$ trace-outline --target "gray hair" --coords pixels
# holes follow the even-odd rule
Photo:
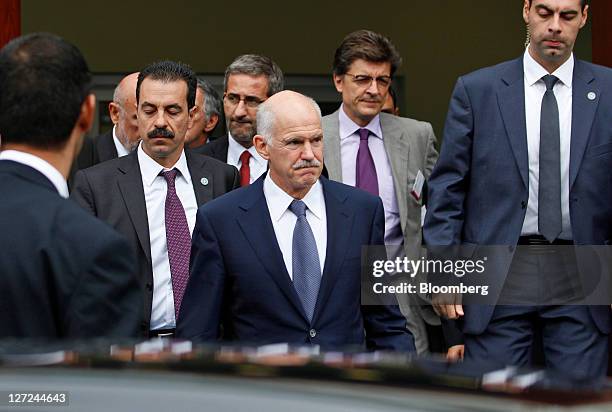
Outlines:
[[[256,117],[257,130],[257,134],[263,136],[265,141],[266,145],[271,145],[275,126],[276,115],[266,100],[259,106]],[[305,96],[311,104],[313,108],[317,113],[320,120],[321,118],[321,109],[314,99],[307,96]]]
[[[266,56],[251,54],[246,54],[238,57],[228,66],[225,72],[224,83],[224,91],[227,91],[228,77],[233,74],[244,74],[252,76],[256,76],[265,75],[268,80],[268,87],[267,96],[269,97],[283,90],[284,86],[284,80],[282,71],[276,63]]]
[[[210,83],[202,79],[198,78],[197,83],[197,87],[203,92],[204,98],[204,110],[207,121],[214,114],[220,116],[222,109],[222,101],[218,93]]]

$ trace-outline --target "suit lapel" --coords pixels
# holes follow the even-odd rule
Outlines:
[[[238,222],[244,234],[259,260],[273,280],[300,314],[307,319],[300,301],[286,268],[276,237],[263,191],[263,183],[265,174],[244,190],[248,190],[248,197],[239,207],[243,213],[238,218]]]
[[[328,116],[323,119],[324,143],[324,161],[326,169],[328,173],[329,179],[336,181],[342,182],[341,152],[340,147],[339,124],[339,110]]]
[[[386,153],[392,170],[395,192],[400,212],[400,218],[401,222],[406,222],[407,218],[407,203],[403,200],[407,198],[407,193],[408,171],[409,166],[408,162],[411,145],[411,140],[395,119],[395,118],[385,113],[380,113],[381,128],[383,135],[383,141]],[[415,176],[418,171],[414,171]]]
[[[570,162],[570,177],[569,186],[571,190],[581,164],[588,141],[593,121],[599,102],[599,97],[601,92],[594,83],[595,78],[590,70],[580,60],[575,60],[574,73],[572,83],[572,116]],[[589,100],[587,96],[591,93],[594,93],[595,99]]]
[[[142,180],[136,150],[129,155],[122,157],[118,169],[118,185],[124,201],[127,210],[146,258],[151,262],[150,240],[147,214],[145,198]]]
[[[327,220],[327,244],[326,257],[317,301],[314,312],[312,324],[315,324],[329,297],[337,279],[337,274],[340,269],[344,259],[352,230],[353,218],[353,213],[344,203],[346,200],[346,194],[333,193],[328,187],[329,182],[324,178],[319,178],[323,188],[325,201]]]
[[[207,169],[206,165],[207,161],[206,157],[198,155],[194,155],[190,150],[185,150],[186,159],[194,190],[198,207],[213,199],[213,175],[211,171]]]
[[[528,188],[528,157],[525,110],[525,99],[522,58],[515,60],[513,64],[501,78],[502,82],[497,91],[498,103],[507,134],[524,186]]]

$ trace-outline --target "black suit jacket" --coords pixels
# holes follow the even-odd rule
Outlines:
[[[204,145],[194,150],[195,152],[212,157],[216,159],[225,163],[227,162],[228,149],[229,145],[229,140],[228,134],[224,136],[219,138],[211,141]]]
[[[92,139],[92,138],[88,136],[84,138],[82,147],[80,152],[72,166],[68,180],[68,184],[71,189],[74,185],[74,177],[77,171],[91,167],[99,163],[112,159],[117,158],[118,154],[113,140],[112,129],[111,130]]]
[[[112,129],[107,132],[98,136],[95,140],[96,164],[119,157],[114,143]]]
[[[72,202],[61,198],[52,184],[45,176],[31,167],[4,159],[0,164],[0,192],[4,194],[0,207],[0,326],[0,337],[13,337],[39,339],[114,337],[137,337],[142,319],[142,297],[135,271],[135,261],[126,240],[105,224],[93,218]]]
[[[74,188],[71,197],[92,214],[107,222],[127,238],[138,259],[138,270],[144,294],[144,307],[145,319],[141,325],[143,333],[149,333],[153,290],[153,278],[150,242],[146,204],[137,154],[136,150],[129,155],[108,161],[77,173]],[[239,177],[236,168],[211,158],[186,150],[186,157],[193,184],[197,202],[199,206],[239,186]],[[205,178],[209,181],[205,186],[200,182]]]

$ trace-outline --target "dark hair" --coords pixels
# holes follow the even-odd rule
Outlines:
[[[0,52],[0,133],[3,143],[18,143],[44,149],[60,149],[66,144],[80,114],[82,104],[90,92],[91,78],[87,64],[78,48],[59,37],[48,33],[34,33],[13,39]]]
[[[588,0],[581,0],[581,8],[583,12],[585,7],[588,3]],[[529,0],[529,5],[531,8],[532,1],[533,0]]]
[[[355,60],[360,59],[376,63],[389,62],[391,65],[391,77],[401,64],[401,57],[389,39],[381,34],[366,30],[360,30],[351,33],[346,36],[335,52],[333,64],[333,72],[337,75],[343,75],[348,71],[349,67]]]
[[[393,87],[389,87],[389,93],[392,99],[393,104],[393,108],[396,109],[397,107],[397,96],[394,88]]]
[[[220,116],[223,109],[223,103],[221,98],[218,93],[210,83],[202,79],[197,78],[197,86],[202,92],[204,96],[204,112],[207,120],[214,114]]]
[[[253,54],[246,54],[238,57],[228,66],[225,72],[224,83],[224,91],[227,91],[227,87],[229,76],[233,74],[244,74],[252,76],[256,76],[265,75],[268,80],[268,85],[267,96],[269,97],[283,90],[284,86],[284,81],[283,74],[279,66],[271,59],[265,56]]]
[[[140,88],[142,83],[145,78],[149,78],[167,83],[181,80],[185,81],[188,87],[187,100],[188,108],[190,109],[195,106],[195,100],[197,81],[195,74],[189,66],[183,63],[166,60],[152,63],[140,71],[137,82],[136,93],[136,97],[137,105],[139,102]]]

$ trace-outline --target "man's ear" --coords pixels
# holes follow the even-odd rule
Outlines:
[[[522,13],[525,24],[529,24],[529,20],[530,4],[530,0],[524,0],[524,4]]]
[[[187,128],[188,130],[192,128],[197,110],[198,110],[198,106],[196,105],[189,110],[188,115],[188,126]]]
[[[582,14],[582,18],[580,26],[580,28],[583,28],[587,21],[588,17],[588,12],[589,6],[587,3],[584,8]]]
[[[216,126],[219,120],[219,115],[215,113],[210,116],[207,120],[205,125],[204,130],[206,133],[210,133]]]
[[[119,113],[121,109],[120,109],[119,105],[115,102],[111,101],[108,106],[109,114],[112,122],[116,125],[119,121]]]
[[[253,143],[257,151],[265,160],[269,160],[269,157],[268,146],[266,143],[265,137],[261,135],[257,134],[253,137]]]
[[[96,104],[95,95],[93,94],[89,94],[82,103],[80,112],[79,116],[75,125],[82,133],[86,133],[92,128]]]
[[[342,93],[343,89],[343,83],[344,75],[341,75],[333,74],[333,79],[334,85],[336,89],[339,93]]]

